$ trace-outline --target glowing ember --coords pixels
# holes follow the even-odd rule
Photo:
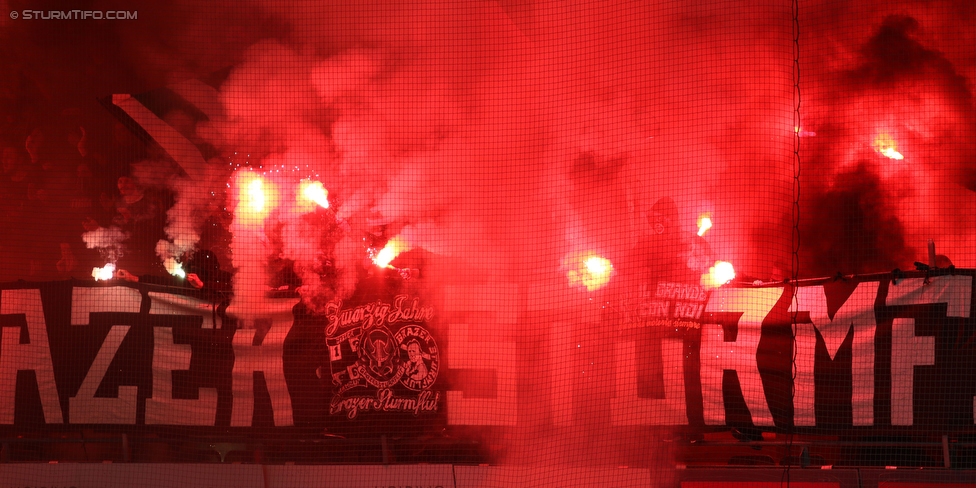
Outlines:
[[[164,266],[169,274],[182,278],[185,278],[186,274],[182,267],[182,264],[177,261],[173,258],[168,258],[163,262]]]
[[[385,247],[374,256],[373,259],[374,264],[381,267],[387,267],[400,253],[410,249],[406,240],[398,235],[388,241]]]
[[[728,283],[735,278],[736,274],[732,264],[724,261],[716,261],[714,265],[710,268],[708,273],[702,276],[701,283],[702,285],[707,287],[716,288]]]
[[[565,259],[563,265],[567,270],[567,277],[571,286],[580,286],[584,287],[589,291],[594,291],[599,289],[608,284],[613,273],[613,265],[608,259],[591,253],[585,253],[572,255]]]
[[[302,196],[324,208],[329,208],[328,193],[321,182],[304,180],[302,183]]]
[[[897,151],[897,146],[895,140],[887,134],[882,133],[878,135],[874,142],[873,147],[879,153],[891,159],[900,160],[904,159],[904,157],[901,153]]]
[[[698,223],[698,229],[697,236],[703,236],[712,226],[712,222],[709,215],[705,214],[699,218]]]
[[[112,263],[107,263],[104,267],[100,268],[97,267],[93,268],[92,273],[93,278],[97,281],[106,280],[112,279],[114,275],[115,269],[115,265]]]

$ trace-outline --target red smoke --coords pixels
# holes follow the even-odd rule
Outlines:
[[[84,278],[102,259],[82,241],[83,232],[116,227],[132,235],[119,264],[143,272],[158,264],[155,243],[217,248],[237,270],[238,298],[258,298],[281,261],[293,262],[309,297],[350,293],[367,250],[366,236],[401,237],[433,254],[432,277],[447,286],[489,281],[551,292],[533,295],[535,311],[558,309],[575,296],[560,265],[564,257],[593,251],[617,263],[648,230],[648,211],[656,200],[669,195],[679,207],[679,226],[694,233],[699,215],[708,212],[715,225],[705,236],[717,259],[732,262],[739,277],[770,278],[778,263],[792,263],[793,198],[799,198],[799,276],[886,271],[924,259],[929,238],[959,267],[976,267],[976,114],[972,95],[976,71],[976,13],[970,0],[931,2],[799,2],[800,127],[795,127],[793,15],[788,2],[752,2],[745,6],[704,2],[418,2],[359,0],[318,4],[281,2],[126,4],[140,16],[129,23],[26,21],[0,16],[0,108],[2,128],[2,280]],[[209,151],[201,178],[126,131],[95,99],[147,92],[189,80],[205,80],[217,89],[190,91],[210,104],[205,117],[175,110],[163,116],[187,138]],[[246,227],[227,184],[241,171],[261,173],[282,190],[265,226]],[[169,205],[139,223],[119,218],[119,176],[131,176]],[[308,215],[291,207],[300,180],[321,180],[333,205]],[[564,447],[566,457],[611,456],[620,446],[572,437]],[[597,353],[610,347],[596,327],[568,311],[556,319],[579,324],[577,332]],[[547,340],[548,322],[534,331],[496,331],[500,339]],[[892,137],[904,161],[881,156],[873,146],[880,133]],[[49,8],[7,0],[3,10]],[[582,422],[579,429],[598,435],[602,425]],[[798,169],[793,150],[796,131],[801,131]],[[607,371],[596,365],[594,384],[606,380]],[[537,414],[529,421],[544,425],[547,413]]]

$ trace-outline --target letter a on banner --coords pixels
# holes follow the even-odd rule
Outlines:
[[[21,343],[21,331],[19,327],[7,327],[2,329],[2,343],[0,343],[0,424],[13,424],[16,389],[16,380],[18,371],[34,371],[42,405],[46,423],[63,423],[63,417],[59,401],[58,392],[54,377],[54,372],[40,292],[37,288],[36,289],[5,290],[0,293],[0,315],[22,315],[26,318],[28,343]]]

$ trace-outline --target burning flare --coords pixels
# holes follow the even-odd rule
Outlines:
[[[265,204],[265,195],[263,189],[263,180],[259,178],[254,178],[247,184],[247,195],[250,209],[255,213],[259,213],[264,210]]]
[[[594,291],[599,289],[608,284],[613,273],[613,267],[612,262],[605,258],[588,251],[587,253],[576,253],[570,255],[564,259],[563,266],[567,271],[567,278],[571,286],[580,286],[584,287],[589,291]]]
[[[704,235],[712,226],[712,222],[708,214],[704,214],[699,217],[698,224],[698,230],[697,235],[700,237]]]
[[[183,268],[181,263],[174,258],[170,257],[165,260],[163,264],[169,274],[181,278],[185,278],[186,274]]]
[[[735,278],[736,274],[732,264],[725,261],[716,261],[714,265],[710,268],[708,273],[703,275],[701,281],[702,285],[709,288],[717,288],[728,283]]]
[[[892,137],[885,133],[881,133],[875,138],[873,146],[874,149],[881,154],[891,159],[900,160],[904,159],[904,157],[897,149],[896,141]]]
[[[308,200],[324,208],[329,208],[328,193],[321,182],[315,181],[303,180],[301,184],[301,194]]]
[[[253,225],[262,223],[277,203],[274,185],[264,177],[251,171],[242,171],[237,173],[236,178],[237,195],[238,201],[234,211],[236,218]]]
[[[400,236],[396,236],[388,241],[383,249],[376,253],[372,259],[375,264],[380,267],[386,267],[401,253],[409,249],[408,241]]]
[[[92,273],[93,278],[97,281],[108,280],[113,278],[116,266],[112,263],[107,263],[105,266],[100,268],[98,267],[93,268]]]

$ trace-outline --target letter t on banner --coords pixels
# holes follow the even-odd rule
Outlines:
[[[516,344],[510,340],[472,341],[468,324],[449,324],[449,348],[446,353],[447,365],[454,369],[477,369],[494,371],[496,378],[496,398],[464,398],[464,391],[448,391],[446,396],[448,408],[448,423],[452,425],[515,425],[518,411],[517,396]],[[500,286],[450,290],[446,302],[450,311],[465,312],[486,312],[496,317],[497,326],[492,333],[499,333],[503,330],[510,331],[510,326],[516,322],[518,290],[516,286]]]

